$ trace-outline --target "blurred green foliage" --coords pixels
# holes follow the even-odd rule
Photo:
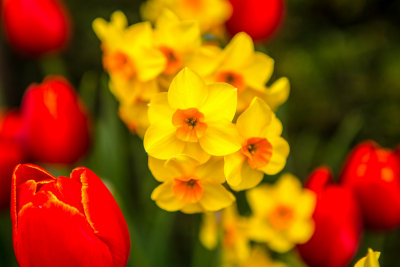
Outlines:
[[[269,42],[257,45],[257,49],[265,52],[275,59],[275,73],[273,78],[287,75],[291,82],[291,94],[288,102],[280,108],[278,115],[283,121],[285,134],[291,146],[291,152],[286,169],[304,180],[312,169],[321,164],[329,165],[337,175],[349,149],[364,139],[372,139],[384,146],[392,148],[399,144],[400,132],[400,62],[400,2],[395,0],[288,0],[286,19],[280,31]],[[129,265],[138,267],[179,266],[185,267],[218,266],[219,251],[208,252],[198,241],[199,215],[187,215],[162,211],[150,199],[151,192],[157,183],[152,177],[147,167],[147,158],[140,139],[130,134],[117,115],[117,102],[108,90],[108,77],[103,73],[99,43],[91,28],[91,22],[97,17],[109,18],[111,12],[118,9],[126,13],[131,24],[140,21],[138,10],[141,1],[127,0],[108,1],[104,0],[66,0],[74,25],[74,34],[69,49],[61,56],[39,60],[23,58],[12,52],[2,36],[0,46],[0,84],[2,105],[19,106],[24,91],[30,83],[40,82],[46,74],[63,74],[76,86],[92,115],[93,133],[94,138],[91,152],[85,160],[77,164],[87,166],[103,178],[113,191],[127,219],[131,233],[132,247]],[[357,258],[366,253],[367,246],[382,251],[381,266],[400,266],[400,259],[397,254],[400,244],[400,231],[396,230],[389,233],[367,233]],[[0,217],[0,266],[16,266],[12,250],[9,216],[6,210]],[[47,167],[56,175],[67,175],[72,168]],[[243,194],[238,196],[240,203],[245,202]],[[265,181],[272,182],[275,178],[268,177]],[[289,262],[297,262],[289,257]]]

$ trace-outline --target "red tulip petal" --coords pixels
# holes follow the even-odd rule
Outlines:
[[[93,172],[86,168],[82,167],[73,170],[71,174],[71,179],[76,179],[82,183],[82,202],[86,218],[97,236],[107,244],[113,257],[113,267],[121,267],[125,266],[129,256],[130,246],[130,239],[128,229],[122,213],[112,195],[100,179]]]
[[[34,267],[72,267],[83,267],[92,266],[107,267],[112,266],[112,257],[107,245],[96,236],[82,213],[75,208],[68,205],[60,201],[51,192],[39,192],[34,198],[33,203],[27,204],[20,210],[18,215],[19,219],[14,237],[15,243],[15,252],[19,263],[21,267],[29,266]]]

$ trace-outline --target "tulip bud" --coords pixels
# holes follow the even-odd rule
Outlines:
[[[89,169],[82,167],[73,170],[70,177],[55,177],[40,167],[29,164],[22,164],[15,168],[12,179],[11,196],[11,213],[14,251],[18,262],[21,267],[30,266],[53,267],[73,266],[119,267],[125,266],[129,257],[130,241],[128,229],[122,213],[111,194],[99,178]]]
[[[29,155],[33,160],[41,162],[65,164],[72,164],[84,156],[87,151],[90,139],[89,132],[88,116],[77,95],[71,85],[63,77],[50,77],[45,79],[42,84],[34,84],[29,87],[24,95],[21,108],[22,122],[21,135],[25,146]]]
[[[38,56],[48,53],[58,51],[64,47],[70,38],[70,27],[69,16],[66,10],[61,3],[56,0],[2,0],[2,18],[3,26],[7,38],[15,50],[27,55]]]
[[[381,148],[371,140],[358,145],[348,157],[340,177],[341,183],[345,186],[351,188],[355,192],[361,207],[365,224],[368,228],[378,230],[389,229],[400,225],[400,163],[394,151]]]
[[[277,29],[280,25],[282,21],[284,12],[284,0],[245,0],[247,1],[239,0],[229,0],[233,8],[232,15],[226,23],[227,30],[232,36],[239,32],[245,32],[252,37],[255,41],[268,39]]]
[[[326,167],[320,167],[312,173],[305,186],[316,193],[317,197],[317,202],[313,217],[315,224],[315,231],[310,240],[306,243],[298,246],[298,251],[305,262],[311,267],[344,267],[348,265],[355,254],[359,245],[362,228],[361,213],[358,205],[357,200],[352,191],[347,188],[332,184],[332,176],[330,170]]]

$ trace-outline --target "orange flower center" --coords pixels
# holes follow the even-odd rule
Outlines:
[[[195,108],[190,108],[183,110],[179,109],[173,114],[172,121],[173,125],[177,127],[176,131],[176,135],[180,140],[188,142],[197,142],[199,138],[203,136],[206,129],[207,129],[207,125],[203,121],[205,116]]]
[[[278,230],[283,230],[288,228],[291,224],[293,220],[294,215],[293,211],[294,210],[289,207],[284,205],[278,205],[269,215],[268,213],[267,219],[271,226]]]
[[[246,143],[242,146],[241,150],[244,155],[247,156],[248,162],[253,169],[265,167],[269,162],[271,158],[272,154],[272,146],[270,142],[265,138],[260,138],[256,137],[254,138],[249,138]]]
[[[186,203],[196,203],[202,198],[203,194],[203,186],[201,182],[201,181],[196,178],[191,177],[189,178],[178,178],[174,179],[174,183],[172,187],[173,192],[175,196],[177,199]]]
[[[183,6],[186,6],[186,8],[190,9],[194,12],[198,12],[199,15],[201,9],[202,10],[204,8],[204,4],[202,0],[184,0],[183,2]]]
[[[164,55],[167,61],[166,66],[164,70],[164,74],[171,75],[175,74],[182,68],[183,64],[183,62],[181,58],[175,51],[170,48],[164,46],[159,48],[160,50]]]
[[[240,94],[245,88],[246,87],[243,76],[234,72],[230,71],[225,71],[218,73],[216,76],[216,81],[219,82],[225,82],[232,85],[233,86],[238,89],[238,94]]]
[[[135,74],[135,68],[133,63],[131,59],[124,53],[119,51],[111,52],[107,52],[105,51],[103,55],[103,65],[105,70],[112,74],[120,75],[127,79],[132,78]]]

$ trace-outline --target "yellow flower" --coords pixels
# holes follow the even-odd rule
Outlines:
[[[228,0],[147,0],[141,7],[141,14],[144,20],[148,20],[152,22],[156,21],[156,20],[164,9],[167,8],[171,10],[178,15],[179,18],[184,20],[189,19],[198,21],[201,27],[202,32],[210,31],[222,26],[230,16],[232,11],[232,8]]]
[[[253,213],[249,230],[250,238],[255,241],[267,243],[272,250],[282,253],[288,251],[296,244],[304,243],[310,239],[314,230],[314,224],[312,219],[312,215],[315,207],[315,194],[307,189],[303,189],[299,180],[291,174],[283,174],[275,185],[262,185],[247,192],[247,198]]]
[[[225,264],[222,266],[227,267],[283,267],[287,266],[283,263],[275,261],[269,257],[269,256],[265,248],[261,247],[263,246],[255,245],[251,250],[249,257],[242,263],[235,263],[233,262],[229,264]]]
[[[148,81],[155,78],[162,72],[165,67],[166,62],[163,54],[158,50],[154,48],[154,37],[150,22],[137,23],[128,27],[126,17],[121,11],[117,11],[112,14],[110,23],[99,17],[93,21],[93,28],[102,43],[103,57],[103,63],[105,70],[109,72],[111,76],[116,76],[122,79],[137,79],[140,81]]]
[[[185,213],[193,213],[209,211],[216,211],[231,205],[235,198],[222,184],[225,180],[222,170],[223,166],[223,161],[221,158],[213,157],[205,163],[200,165],[197,161],[189,157],[183,156],[179,156],[166,161],[149,157],[149,167],[153,175],[158,181],[163,182],[152,193],[151,197],[159,207],[168,211],[176,211],[180,210]]]
[[[250,251],[250,245],[247,233],[248,225],[248,219],[239,215],[235,204],[228,207],[217,213],[206,213],[203,215],[203,219],[200,231],[200,240],[205,247],[211,250],[217,246],[220,228],[222,231],[222,244],[223,262],[243,262],[249,257]]]
[[[210,155],[217,156],[223,156],[234,152],[240,149],[240,142],[238,133],[235,127],[231,122],[235,114],[237,97],[235,88],[227,84],[221,83],[215,83],[206,85],[202,79],[188,68],[184,68],[173,80],[170,86],[168,93],[159,93],[151,100],[148,113],[150,125],[145,134],[144,139],[144,146],[148,154],[153,157],[166,160],[180,154],[185,154],[204,162]]]
[[[118,112],[121,119],[132,133],[136,133],[139,137],[143,138],[144,134],[147,129],[149,125],[148,116],[147,117],[148,109],[148,102],[137,101],[132,104],[124,103],[120,105]]]
[[[265,173],[271,175],[275,174],[282,170],[285,165],[289,150],[289,144],[280,136],[282,132],[282,125],[268,106],[264,101],[255,97],[249,108],[242,113],[237,119],[236,126],[241,137],[242,146],[241,150],[225,157],[224,171],[229,185],[235,190],[242,190],[252,188],[261,182]]]
[[[195,68],[200,70],[212,67],[211,62],[213,59],[216,63],[217,53],[209,54],[214,51],[205,46],[202,46],[202,39],[199,26],[197,22],[193,20],[180,20],[174,13],[167,9],[165,9],[157,19],[155,25],[155,42],[156,46],[164,55],[167,63],[166,64],[162,74],[160,75],[159,80],[161,87],[168,89],[170,83],[173,77],[184,67]]]
[[[360,259],[354,266],[355,267],[379,267],[380,265],[378,261],[378,260],[380,256],[380,252],[376,251],[371,250],[373,249],[368,248],[368,252],[366,256]]]
[[[280,105],[287,100],[289,93],[289,83],[287,78],[282,78],[275,82],[269,89],[266,85],[273,72],[274,61],[270,57],[263,53],[254,51],[254,45],[250,36],[243,32],[237,34],[225,48],[220,55],[219,64],[216,69],[208,75],[208,79],[213,81],[226,82],[234,86],[238,89],[238,103],[237,110],[239,113],[248,107],[254,97],[258,96],[268,103],[274,111]]]

